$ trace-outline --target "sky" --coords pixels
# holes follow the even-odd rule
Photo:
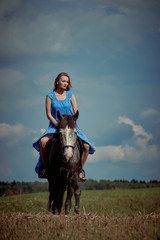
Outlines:
[[[52,90],[56,76],[61,72],[66,72],[71,76],[72,90],[76,97],[80,114],[78,121],[79,127],[96,147],[96,152],[88,158],[84,168],[86,173],[86,177],[97,180],[104,179],[123,179],[130,180],[134,179],[147,181],[155,179],[160,180],[160,39],[160,0],[154,0],[33,0],[0,0],[0,129],[0,181],[35,181],[39,180],[34,170],[39,156],[32,146],[33,141],[39,137],[48,126],[48,121],[45,111],[45,95]]]

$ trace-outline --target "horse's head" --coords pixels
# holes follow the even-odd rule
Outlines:
[[[77,111],[73,116],[71,115],[61,115],[59,111],[57,112],[58,118],[60,122],[59,123],[58,131],[61,145],[62,149],[62,153],[65,157],[66,162],[68,162],[71,158],[73,155],[73,150],[75,146],[77,138],[77,134],[76,121],[79,115],[79,111],[77,109]]]

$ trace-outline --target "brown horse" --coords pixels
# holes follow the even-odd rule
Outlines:
[[[76,121],[79,115],[78,111],[73,115],[61,115],[59,111],[58,112],[59,125],[58,127],[56,137],[54,135],[54,141],[49,141],[48,146],[51,150],[49,151],[48,160],[46,166],[48,175],[49,189],[49,200],[48,209],[52,209],[51,210],[54,215],[57,208],[58,214],[60,214],[62,209],[63,201],[65,190],[67,190],[67,195],[65,203],[65,214],[69,214],[71,206],[71,199],[74,193],[75,199],[75,213],[79,213],[80,209],[80,197],[81,191],[78,182],[79,171],[81,166],[80,161],[80,143],[78,140],[77,136]]]

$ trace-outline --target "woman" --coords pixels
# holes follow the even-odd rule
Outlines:
[[[40,178],[46,178],[45,162],[46,156],[46,144],[50,138],[52,138],[53,134],[56,133],[57,129],[58,123],[57,111],[59,110],[62,115],[65,114],[73,115],[78,109],[78,108],[75,96],[70,90],[71,86],[72,88],[71,83],[69,75],[63,72],[59,74],[55,80],[53,92],[48,93],[46,97],[46,113],[49,120],[50,121],[49,126],[47,130],[37,141],[33,143],[33,147],[38,151],[40,151],[40,158],[38,163],[36,167],[36,171],[39,175]],[[77,136],[82,140],[83,144],[83,150],[81,158],[81,162],[82,168],[83,168],[89,153],[93,154],[95,150],[95,147],[91,144],[87,138],[81,131],[77,125]],[[86,179],[84,175],[83,175],[81,171],[79,177],[81,181],[86,181]]]

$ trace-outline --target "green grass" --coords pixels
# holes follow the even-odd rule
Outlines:
[[[160,188],[152,188],[148,189],[143,189],[123,190],[119,189],[115,190],[107,190],[83,191],[81,198],[81,212],[78,216],[74,214],[74,197],[71,213],[68,217],[63,214],[59,216],[48,213],[46,209],[48,196],[48,193],[26,194],[2,197],[0,199],[0,239],[3,240],[7,239],[12,240],[17,240],[21,239],[26,240],[30,239],[35,240],[45,240],[49,239],[68,240],[94,240],[134,240],[156,240],[160,239]]]
[[[85,191],[82,193],[81,204],[81,209],[84,207],[87,213],[90,212],[97,214],[106,216],[107,215],[118,215],[116,214],[125,215],[134,215],[140,213],[144,213],[148,214],[154,212],[160,213],[160,188],[151,188],[153,189],[149,189],[119,190],[121,189],[114,190],[92,191]]]
[[[41,212],[42,213],[48,213],[46,209],[47,209],[47,207],[48,193],[34,193],[32,194],[25,194],[17,195],[2,197],[0,199],[0,212],[6,213],[13,212],[31,213],[36,214]]]
[[[118,215],[116,214],[125,215],[135,215],[141,213],[149,214],[155,212],[160,214],[160,188],[151,188],[149,189],[143,189],[123,190],[119,189],[115,190],[93,190],[83,191],[81,196],[81,200],[80,207],[82,213],[92,213],[105,216],[110,215]],[[47,205],[48,193],[36,193],[32,194],[26,194],[10,196],[2,197],[0,199],[0,212],[16,212],[31,213],[35,214],[40,213],[47,213],[46,209]],[[72,200],[72,205],[71,213],[75,212],[74,211],[74,197]]]

